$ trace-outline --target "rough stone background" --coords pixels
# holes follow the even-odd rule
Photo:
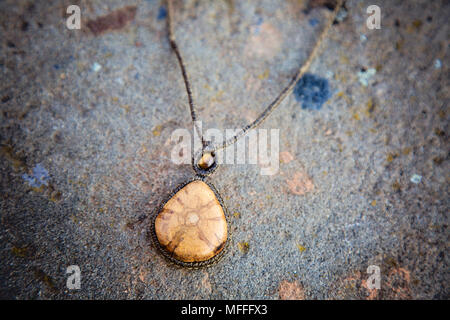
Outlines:
[[[220,263],[208,269],[192,271],[169,266],[148,238],[151,212],[171,190],[194,174],[189,165],[179,166],[170,162],[171,134],[176,128],[191,128],[186,96],[179,68],[168,44],[164,3],[155,0],[67,1],[0,0],[1,150],[0,298],[21,299],[242,299],[449,299],[448,237],[449,125],[449,25],[450,5],[448,1],[377,1],[382,13],[381,30],[368,30],[366,9],[373,1],[346,1],[346,7],[308,72],[327,81],[332,97],[318,110],[303,109],[295,95],[290,95],[261,128],[280,128],[280,170],[274,176],[262,176],[258,165],[222,165],[211,178],[230,209],[229,225],[233,235],[228,253]],[[204,128],[239,128],[256,116],[287,83],[306,58],[331,12],[326,6],[334,1],[188,1],[176,2],[175,32],[188,68]],[[82,269],[82,288],[73,292],[66,288],[66,267],[75,264]],[[82,16],[81,30],[70,30],[65,26],[67,5],[79,4]],[[368,290],[366,269],[370,264],[381,267],[381,290]]]

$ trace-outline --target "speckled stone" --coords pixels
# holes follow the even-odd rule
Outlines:
[[[171,139],[173,131],[184,128],[193,133],[185,87],[177,61],[168,41],[165,1],[110,0],[106,1],[17,0],[0,2],[0,138],[0,299],[16,300],[83,299],[167,299],[277,299],[291,297],[310,299],[449,299],[450,293],[448,244],[450,151],[448,98],[450,50],[448,44],[450,1],[346,0],[347,17],[333,26],[307,72],[328,80],[331,97],[318,109],[305,108],[291,93],[259,129],[279,129],[280,170],[272,176],[261,175],[260,165],[220,163],[230,149],[217,154],[218,169],[209,177],[225,200],[228,232],[227,255],[207,269],[173,268],[153,245],[154,210],[175,186],[193,177],[191,163],[178,165],[170,161],[175,142]],[[252,121],[286,86],[311,51],[331,11],[322,5],[306,10],[309,4],[325,1],[205,1],[175,1],[175,35],[189,75],[204,135],[208,129],[240,129]],[[92,33],[86,23],[136,5],[136,17],[119,30],[110,28],[99,35]],[[81,4],[81,30],[69,30],[66,25],[68,4]],[[374,3],[381,7],[381,29],[368,30],[366,8]],[[81,290],[67,289],[67,267],[78,264],[81,271]],[[381,267],[381,290],[371,290],[367,287],[369,265]],[[358,72],[377,70],[365,86],[359,81]],[[410,181],[414,173],[422,177],[419,184]]]

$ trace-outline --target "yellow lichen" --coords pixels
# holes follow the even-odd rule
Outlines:
[[[349,64],[349,58],[347,56],[343,55],[341,55],[340,58],[340,63],[343,64]]]
[[[399,51],[403,48],[404,42],[404,40],[400,40],[396,42],[395,47],[397,51]]]
[[[437,136],[445,136],[445,132],[441,129],[439,128],[435,128],[435,129],[434,131]]]
[[[373,102],[372,98],[371,98],[367,101],[366,108],[365,112],[367,116],[371,116],[371,115],[374,110],[375,106]]]
[[[412,148],[408,147],[407,147],[403,149],[402,152],[404,155],[409,155],[412,150]]]
[[[258,78],[261,80],[267,79],[269,75],[269,71],[267,68],[262,74],[258,75]]]
[[[26,257],[27,253],[27,247],[21,247],[23,248],[17,247],[14,246],[11,250],[14,255],[20,257]]]
[[[395,181],[392,185],[393,190],[397,192],[398,191],[400,191],[400,186],[399,182]]]
[[[62,196],[61,192],[57,191],[53,191],[50,196],[49,199],[50,201],[55,202],[59,202],[57,201],[61,200]]]
[[[121,108],[122,108],[126,111],[124,112],[127,113],[130,111],[130,106],[128,105],[122,105]]]
[[[242,253],[247,253],[249,250],[249,243],[247,242],[239,242],[238,245],[239,248]]]
[[[422,21],[417,19],[412,22],[412,26],[417,29],[419,29],[422,25]]]
[[[161,125],[157,125],[152,131],[152,134],[155,136],[160,136],[162,128],[162,126]]]
[[[389,153],[386,158],[387,162],[389,163],[393,161],[394,159],[398,157],[398,154],[396,153]]]

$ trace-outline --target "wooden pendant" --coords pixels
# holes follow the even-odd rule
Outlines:
[[[194,180],[184,186],[171,198],[165,203],[154,222],[154,231],[158,242],[161,248],[165,251],[165,255],[171,257],[174,262],[181,264],[186,263],[191,266],[212,260],[221,253],[225,246],[227,239],[227,224],[224,210],[215,193],[208,184],[201,180]]]

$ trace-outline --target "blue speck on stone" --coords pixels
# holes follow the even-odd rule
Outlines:
[[[60,66],[58,64],[54,64],[53,66],[55,70],[56,68],[56,70],[60,69]]]
[[[167,14],[167,10],[166,7],[162,6],[161,6],[158,11],[158,15],[157,18],[158,20],[162,20],[166,18]]]
[[[411,182],[417,184],[419,184],[421,182],[422,178],[422,176],[417,174],[413,174],[411,178],[410,179]]]
[[[257,35],[259,34],[260,30],[260,28],[263,22],[263,18],[262,17],[258,17],[258,18],[255,24],[254,30],[254,34]]]
[[[315,26],[319,24],[319,20],[315,18],[311,18],[313,19],[309,19],[309,24],[314,27]]]
[[[22,178],[32,187],[40,188],[43,185],[48,186],[49,175],[47,170],[40,164],[38,164],[32,169],[32,173],[31,175],[25,174],[22,175]]]
[[[435,70],[436,69],[440,69],[442,67],[442,63],[440,59],[436,59],[434,63]]]
[[[297,101],[301,102],[302,109],[315,110],[320,110],[325,102],[330,98],[331,94],[328,80],[312,74],[306,73],[299,81],[295,87],[293,92],[295,97]]]
[[[339,22],[341,22],[347,17],[348,13],[345,7],[341,7],[337,14],[336,19]]]
[[[100,71],[102,67],[99,63],[95,62],[94,62],[91,68],[92,70],[92,71],[96,72]]]
[[[258,17],[256,24],[258,25],[262,25],[263,21],[264,21],[262,17]]]

